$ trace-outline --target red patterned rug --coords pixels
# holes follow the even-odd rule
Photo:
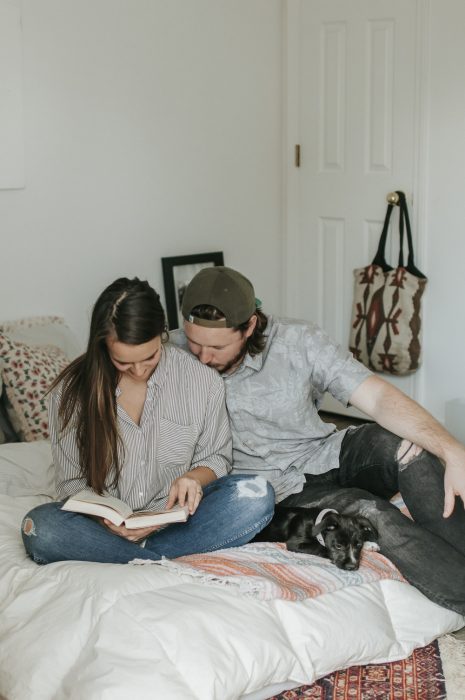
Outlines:
[[[327,675],[311,685],[301,687],[281,693],[270,700],[425,700],[445,700],[446,696],[445,684],[438,644],[437,640],[428,646],[415,650],[411,656],[402,661],[374,665],[356,666]]]

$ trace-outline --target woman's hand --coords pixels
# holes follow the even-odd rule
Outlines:
[[[123,525],[117,526],[107,519],[102,518],[104,525],[112,532],[117,535],[135,543],[136,543],[145,539],[155,531],[163,527],[159,525],[134,529],[128,529]]]
[[[188,473],[177,478],[172,484],[168,495],[167,508],[173,507],[177,502],[182,506],[187,503],[190,515],[194,514],[203,496],[203,490],[199,479]]]

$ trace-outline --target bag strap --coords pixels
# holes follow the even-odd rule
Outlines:
[[[404,229],[405,217],[406,205],[404,209],[402,198],[399,195],[398,207],[399,205],[399,235],[400,239],[399,244],[399,252],[398,267],[404,267],[403,251],[404,241]],[[413,249],[411,246],[411,240],[410,223],[408,219],[408,211],[407,214],[407,223],[408,255],[408,262],[410,263],[411,255],[413,258]],[[396,192],[398,195],[403,193]]]
[[[407,204],[405,193],[401,191],[396,191],[398,196],[399,216],[399,231],[400,245],[399,252],[398,267],[404,267],[403,251],[404,235],[404,224],[407,233],[408,255],[406,269],[411,274],[420,278],[426,279],[425,275],[414,265],[414,258],[413,241]],[[380,266],[385,273],[392,270],[392,266],[388,265],[385,258],[385,249],[390,220],[393,208],[396,205],[390,203],[388,206],[382,231],[377,251],[372,264]]]
[[[384,272],[392,271],[393,267],[387,264],[385,257],[385,249],[390,219],[395,204],[389,203],[387,209],[383,226],[379,242],[377,251],[374,258],[373,257],[372,265],[376,265],[382,268]]]
[[[398,191],[400,208],[402,217],[402,222],[405,218],[406,232],[407,230],[408,256],[406,270],[415,276],[426,279],[426,276],[414,265],[414,257],[413,242],[409,216],[406,198],[404,192]],[[400,232],[400,243],[399,266],[403,266],[403,226]]]

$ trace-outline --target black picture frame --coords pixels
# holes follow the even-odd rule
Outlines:
[[[182,320],[180,309],[182,301],[182,297],[184,289],[194,276],[203,268],[213,266],[224,265],[224,259],[223,252],[214,252],[161,258],[162,264],[164,286],[168,327],[170,331],[180,327]]]

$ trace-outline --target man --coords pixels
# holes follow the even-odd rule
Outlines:
[[[183,298],[184,336],[180,330],[173,334],[174,341],[187,347],[203,363],[215,368],[223,376],[233,436],[233,462],[235,472],[260,474],[269,480],[281,505],[321,506],[361,513],[373,521],[379,530],[381,551],[396,564],[407,579],[431,599],[465,615],[465,447],[458,442],[425,410],[401,392],[356,361],[313,323],[266,317],[257,304],[252,283],[237,271],[223,266],[202,269],[188,285]],[[376,422],[341,431],[319,419],[318,410],[325,390],[345,405],[352,404]],[[405,517],[389,500],[399,490],[415,522]]]

